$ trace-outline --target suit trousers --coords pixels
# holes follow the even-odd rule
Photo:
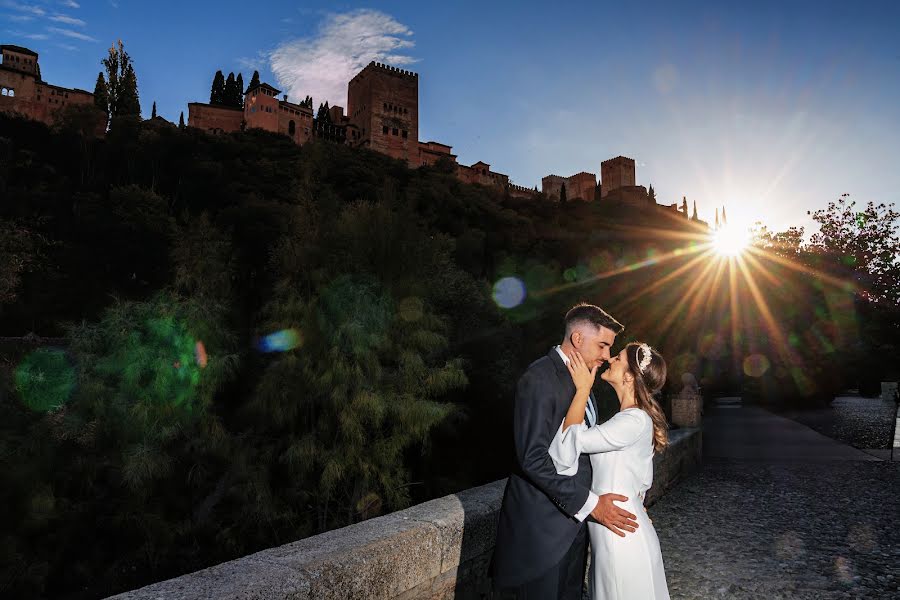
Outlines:
[[[581,600],[583,596],[588,540],[588,529],[585,521],[579,530],[570,548],[558,563],[536,578],[515,587],[500,588],[495,596],[499,600]]]

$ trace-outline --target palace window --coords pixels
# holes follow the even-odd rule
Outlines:
[[[406,130],[404,130],[401,132],[402,138],[407,139],[408,137],[408,131]]]
[[[392,128],[392,135],[397,136],[398,134],[398,129],[396,128]]]
[[[290,119],[288,128],[289,132],[289,135],[293,136],[295,134],[296,128],[295,121]]]
[[[383,134],[385,134],[385,136],[388,132],[388,128],[387,126],[383,126]]]

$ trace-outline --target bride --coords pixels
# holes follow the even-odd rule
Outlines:
[[[656,533],[643,507],[644,494],[652,484],[654,452],[663,450],[667,444],[667,427],[664,414],[653,395],[661,389],[666,379],[666,364],[661,355],[644,343],[630,343],[616,356],[609,360],[609,367],[600,377],[614,388],[620,404],[620,411],[606,422],[589,428],[584,424],[585,409],[598,367],[589,368],[579,353],[574,352],[567,365],[576,387],[576,392],[565,418],[549,447],[549,452],[558,473],[571,476],[577,472],[579,454],[590,454],[593,470],[592,491],[599,495],[614,492],[628,496],[622,507],[637,515],[638,528],[631,534],[615,533],[598,523],[589,523],[592,556],[590,582],[590,597],[595,600],[669,599],[660,547]]]

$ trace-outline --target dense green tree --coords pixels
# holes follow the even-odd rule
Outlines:
[[[691,217],[693,221],[697,221],[699,219],[698,216],[696,200],[694,200],[693,203],[693,210],[692,217]]]
[[[106,113],[108,122],[110,115],[110,98],[108,88],[102,72],[99,72],[94,91],[94,105]]]
[[[236,91],[234,105],[239,108],[243,108],[244,104],[244,94],[245,90],[243,80],[242,73],[238,73],[236,80]]]
[[[565,183],[562,183],[560,188],[559,197],[559,202],[562,206],[563,205],[567,204],[567,193]]]
[[[688,206],[687,202],[686,197],[683,197],[683,201],[681,207],[681,211],[684,215],[686,218],[688,214]]]
[[[185,126],[184,115],[182,110],[180,113],[179,119],[179,123],[178,125],[179,129],[184,129]]]
[[[657,201],[656,197],[656,193],[651,183],[648,188],[648,201],[650,204],[655,205]]]
[[[151,119],[155,119],[157,116],[156,106],[156,102],[154,101],[152,105],[151,118]]]
[[[106,79],[109,101],[109,114],[111,120],[120,117],[140,117],[140,106],[137,80],[131,58],[125,50],[123,42],[119,40],[117,45],[113,45],[109,48],[107,56],[102,62],[106,70]]]
[[[328,124],[332,123],[331,118],[329,111],[329,105],[327,101],[324,103],[320,104],[315,118],[317,123],[324,124]]]
[[[258,71],[255,70],[252,76],[251,81],[248,87],[248,89],[252,89],[259,86],[261,83],[260,84],[260,79]]]
[[[810,238],[810,247],[829,259],[835,271],[851,274],[853,279],[873,302],[896,307],[900,301],[900,290],[897,285],[900,278],[900,214],[890,205],[884,203],[876,205],[871,201],[861,208],[845,194],[825,208],[809,213],[821,228]]]
[[[225,79],[221,70],[218,70],[215,74],[212,84],[209,104],[225,104]]]
[[[233,72],[230,72],[225,81],[223,93],[223,104],[230,106],[237,106],[238,102],[238,92],[236,80]]]

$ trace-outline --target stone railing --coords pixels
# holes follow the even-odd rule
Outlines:
[[[490,596],[490,584],[487,574],[506,479],[492,483],[420,504],[410,508],[261,552],[112,597],[116,600],[235,600],[239,599],[282,600],[322,600],[386,598],[412,599],[463,598],[485,598]],[[654,484],[647,496],[648,505],[659,499],[666,491],[700,462],[702,437],[700,429],[678,429],[670,433],[671,446],[655,459]]]

